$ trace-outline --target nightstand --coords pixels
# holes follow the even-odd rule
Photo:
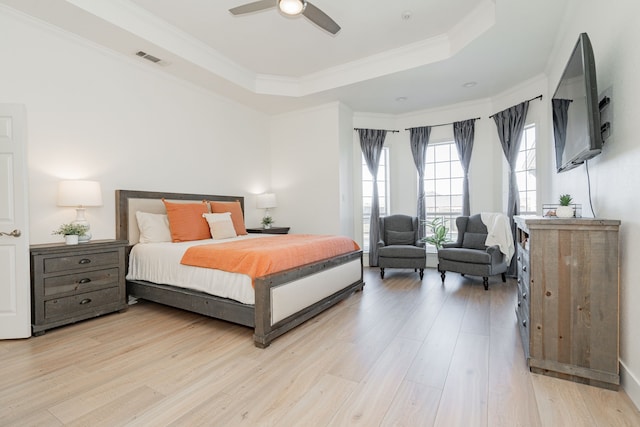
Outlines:
[[[288,234],[290,227],[272,227],[268,229],[262,228],[248,228],[246,229],[248,233],[252,233],[273,234]]]
[[[56,244],[30,245],[32,309],[32,331],[34,336],[42,335],[45,330],[120,310],[126,309],[125,260],[125,248],[128,242],[123,240],[98,240],[76,245]]]

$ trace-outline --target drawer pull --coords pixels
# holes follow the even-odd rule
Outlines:
[[[83,284],[90,283],[91,281],[91,279],[89,278],[84,278],[78,281],[79,284]]]
[[[79,264],[87,264],[91,263],[91,260],[86,258],[84,258],[79,260]]]
[[[521,257],[519,256],[517,256],[517,261],[521,261]]]
[[[525,264],[522,268],[525,273],[527,271],[527,267]]]
[[[520,307],[521,307],[521,301],[518,301],[517,306]]]
[[[80,301],[79,305],[80,304],[82,305],[90,303],[92,300],[90,298],[87,298]]]
[[[524,320],[522,322],[523,327],[527,327],[527,322],[528,321]]]
[[[522,296],[523,299],[526,299],[527,297],[527,293],[523,293]]]

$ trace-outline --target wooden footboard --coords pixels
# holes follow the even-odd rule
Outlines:
[[[357,251],[280,273],[256,279],[255,284],[256,299],[255,304],[255,321],[254,342],[257,347],[266,348],[272,340],[348,297],[353,293],[363,289],[363,274],[362,251]]]

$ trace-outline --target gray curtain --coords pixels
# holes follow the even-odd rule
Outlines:
[[[513,221],[513,216],[520,214],[519,195],[515,169],[516,163],[527,115],[529,100],[522,103],[497,113],[493,116],[502,148],[510,168],[509,181],[509,189],[507,213],[511,226],[515,247],[516,241],[516,234],[515,225]],[[508,273],[512,276],[516,273],[515,257],[513,257]]]
[[[566,140],[567,125],[568,117],[568,110],[572,100],[564,99],[552,99],[553,124],[556,152],[556,164],[558,169],[562,164],[562,154],[564,151]]]
[[[461,162],[464,174],[463,181],[463,193],[462,216],[470,216],[469,190],[468,173],[474,141],[474,137],[475,119],[462,121],[453,123],[454,139],[460,162]]]
[[[429,140],[431,129],[431,127],[427,126],[423,127],[410,128],[410,144],[414,162],[418,173],[418,188],[417,211],[417,216],[419,223],[419,239],[425,238],[425,228],[422,221],[426,220],[425,194],[424,187],[424,177],[426,156],[426,152]]]
[[[369,235],[369,266],[378,266],[378,249],[377,245],[379,238],[379,211],[378,188],[377,178],[379,161],[387,131],[385,130],[358,129],[360,144],[369,171],[373,179],[373,190],[371,206],[371,211]]]

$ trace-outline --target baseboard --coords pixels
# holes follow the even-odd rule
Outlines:
[[[622,361],[620,361],[620,369],[621,385],[624,390],[634,404],[639,411],[640,409],[640,381],[630,372]]]

